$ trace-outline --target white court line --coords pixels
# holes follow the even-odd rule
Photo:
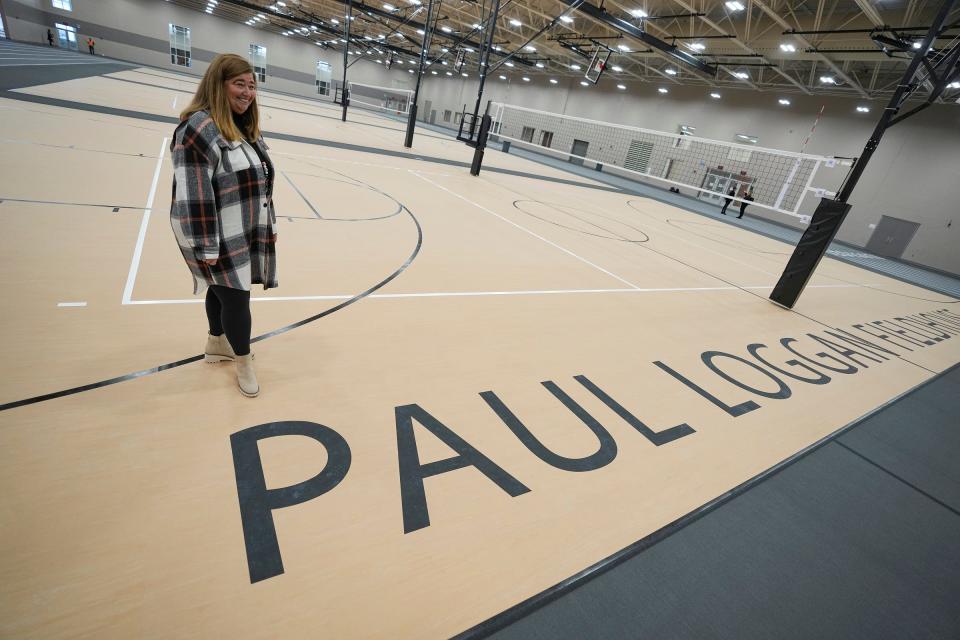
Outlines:
[[[57,305],[59,307],[86,307],[88,302],[62,302]]]
[[[78,65],[93,64],[93,62],[50,62],[48,63],[20,63],[0,64],[0,66],[41,66],[64,65]]]
[[[287,156],[297,158],[302,158],[320,160],[327,160],[335,162],[339,164],[351,164],[401,171],[415,171],[406,168],[374,163],[369,163],[357,161],[341,160],[342,159],[323,156],[312,155],[275,151],[270,155]],[[418,169],[419,172],[432,175],[448,177],[453,174],[449,174],[427,171],[422,171]]]
[[[174,110],[176,109],[176,105],[178,98],[178,97],[176,94],[173,99],[172,105],[172,109]]]
[[[137,275],[147,228],[152,210],[153,202],[168,138],[164,137],[160,150],[157,163],[146,206],[144,211],[132,260],[122,298],[121,304],[130,304],[135,280]]]
[[[641,289],[638,286],[626,280],[599,266],[563,247],[508,219],[464,197],[421,175],[416,171],[411,171],[411,173],[421,179],[490,214],[558,249],[584,263],[628,285],[634,289]]]
[[[691,292],[736,291],[743,289],[772,290],[775,285],[709,287],[643,288],[591,289],[512,291],[453,292],[406,293],[388,294],[370,294],[366,299],[408,299],[431,298],[482,297],[513,296],[525,296],[571,294],[626,293],[676,293]],[[285,296],[251,297],[251,302],[315,301],[322,300],[349,300],[356,295],[318,295],[316,296]],[[204,302],[204,298],[192,298],[190,299],[143,300],[130,301],[125,304],[138,305],[187,304],[199,304]],[[807,288],[850,288],[869,287],[873,285],[844,284],[840,285],[808,285]]]

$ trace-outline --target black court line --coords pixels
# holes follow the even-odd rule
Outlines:
[[[76,206],[119,209],[128,209],[138,211],[144,211],[147,207],[137,206],[131,206],[95,203],[77,203],[58,201],[53,201],[26,199],[10,198],[0,196],[0,202],[8,201],[9,202],[15,202],[35,204],[47,204],[67,206]]]
[[[930,494],[897,474],[884,467],[868,457],[840,441],[835,443],[875,467],[932,501],[950,511],[955,515],[960,516],[960,511]]]
[[[565,580],[454,636],[450,640],[481,640],[525,617],[634,557],[726,504],[826,445],[836,441],[840,437],[904,398],[960,367],[959,363],[891,399],[860,417],[687,514]]]
[[[0,90],[0,98],[103,114],[148,121],[165,123],[175,126],[179,123],[179,119],[174,117],[103,106],[4,90]],[[264,132],[264,137],[316,146],[336,148],[370,154],[408,159],[454,167],[469,168],[471,163],[418,154],[319,139],[276,132]],[[622,189],[503,168],[487,167],[484,171],[533,179],[613,193],[625,193]],[[361,126],[370,126],[399,132],[395,129],[360,123],[352,123]]]
[[[566,205],[562,205],[535,200],[515,200],[512,204],[518,210],[534,218],[555,226],[578,233],[595,237],[629,243],[647,242],[651,239],[646,232],[634,226],[602,214]],[[520,204],[530,202],[553,208],[559,212],[612,235],[606,235],[595,233],[572,227],[538,216],[520,206]],[[643,239],[634,239],[630,238],[564,210],[564,208],[571,209],[592,215],[626,227],[643,235]]]
[[[394,198],[365,183],[357,181],[397,202],[407,214],[415,225],[417,233],[417,242],[412,252],[400,267],[378,283],[351,298],[324,311],[296,322],[263,334],[251,339],[251,344],[279,335],[313,322],[345,308],[367,297],[393,280],[410,266],[421,250],[423,238],[423,232],[420,223],[411,211]],[[6,403],[0,405],[0,412],[23,406],[39,403],[113,385],[200,361],[205,357],[202,353],[187,358],[89,384]]]
[[[282,175],[301,198],[308,206],[310,209],[318,219],[324,219],[312,204],[289,177],[286,172],[281,171]]]

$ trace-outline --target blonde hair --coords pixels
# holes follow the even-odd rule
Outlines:
[[[180,114],[180,120],[184,121],[197,111],[207,111],[225,139],[234,142],[244,138],[252,142],[260,138],[258,102],[255,97],[243,115],[235,115],[230,108],[225,87],[226,82],[238,76],[248,73],[254,74],[254,69],[246,59],[234,54],[219,54],[214,59],[205,73],[191,102]]]

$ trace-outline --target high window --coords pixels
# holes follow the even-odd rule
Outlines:
[[[266,60],[267,50],[265,46],[254,44],[250,44],[249,49],[249,61],[254,68],[254,72],[259,84],[266,83]]]
[[[169,23],[169,32],[171,63],[175,65],[189,67],[191,66],[191,48],[190,29]]]
[[[316,85],[318,94],[328,96],[330,93],[331,75],[332,73],[330,64],[321,60],[318,60],[316,70]]]
[[[52,7],[58,9],[68,11],[72,11],[72,0],[52,0]]]

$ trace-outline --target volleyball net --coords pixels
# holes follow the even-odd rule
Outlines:
[[[740,202],[752,198],[749,203],[806,221],[809,217],[798,213],[804,196],[809,191],[821,197],[833,194],[813,184],[821,167],[850,166],[849,160],[765,148],[750,143],[752,137],[743,135],[744,143],[726,142],[693,136],[683,132],[670,133],[564,115],[501,103],[491,103],[489,112],[492,119],[490,139],[562,158],[574,164],[592,163],[604,171],[652,180],[695,190],[697,198],[720,204],[727,198]]]
[[[413,99],[413,90],[408,89],[392,88],[353,82],[348,82],[349,92],[349,102],[351,107],[359,107],[381,112],[388,112],[400,115],[408,115]]]

